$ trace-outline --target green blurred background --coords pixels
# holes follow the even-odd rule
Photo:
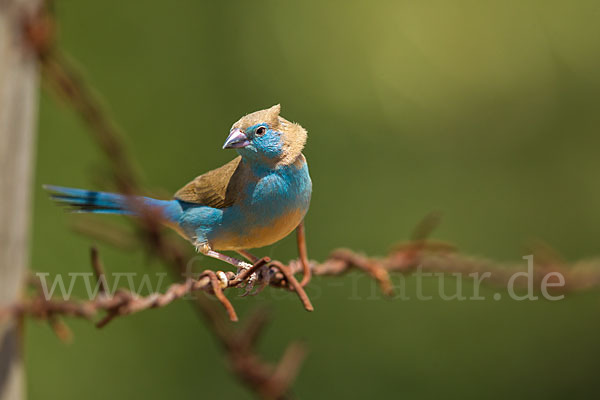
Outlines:
[[[521,260],[528,239],[543,238],[570,261],[598,254],[600,211],[600,4],[597,0],[399,1],[249,1],[62,0],[55,3],[62,45],[77,61],[127,134],[127,143],[144,172],[143,179],[147,188],[172,193],[192,178],[231,159],[235,154],[220,149],[232,123],[244,114],[281,102],[284,117],[301,123],[310,132],[306,151],[315,190],[307,220],[309,256],[323,260],[333,248],[344,246],[382,256],[394,242],[407,239],[416,223],[431,210],[442,210],[445,218],[434,236],[454,243],[463,251],[500,260]],[[375,395],[402,398],[589,398],[600,390],[600,292],[570,294],[560,302],[386,300],[372,294],[372,283],[358,274],[338,279],[315,279],[310,288],[316,311],[306,314],[294,297],[273,289],[244,300],[229,293],[242,319],[258,306],[271,308],[273,320],[260,346],[265,357],[275,361],[291,339],[303,339],[311,350],[293,391],[300,398],[362,398]],[[179,398],[248,398],[252,396],[229,374],[218,347],[185,300],[168,307],[120,319],[99,332],[89,322],[69,321],[75,335],[73,344],[63,345],[43,323],[28,324],[26,350],[29,395],[32,399]],[[33,268],[53,274],[90,271],[87,251],[94,241],[69,229],[78,216],[68,216],[50,202],[40,188],[41,183],[98,188],[97,180],[106,164],[80,119],[47,92],[41,96],[33,240]],[[161,264],[149,261],[142,249],[126,251],[99,244],[109,272],[163,272]],[[286,260],[296,256],[293,237],[256,253]],[[124,223],[120,217],[98,217],[105,221]],[[435,282],[427,282],[428,290],[435,293]]]

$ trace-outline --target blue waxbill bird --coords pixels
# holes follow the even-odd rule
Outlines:
[[[135,215],[140,203],[157,210],[165,223],[190,241],[202,254],[219,259],[240,268],[250,268],[249,264],[223,254],[218,251],[232,250],[248,257],[247,250],[272,244],[284,238],[300,224],[308,210],[311,197],[312,185],[306,160],[302,153],[308,134],[300,125],[289,121],[280,116],[280,104],[269,108],[246,115],[233,125],[222,149],[235,149],[239,156],[222,166],[197,177],[175,193],[172,200],[159,200],[147,197],[138,197],[132,199],[120,194],[93,191],[48,185],[44,186],[56,201],[71,206],[73,211],[80,212]]]

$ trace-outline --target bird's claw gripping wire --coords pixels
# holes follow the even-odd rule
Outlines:
[[[256,272],[252,272],[243,285],[245,289],[244,293],[239,297],[244,297],[251,293],[252,289],[253,289],[255,284],[259,277],[258,272],[254,271]],[[237,274],[241,273],[243,270],[247,270],[251,269],[254,265],[243,262],[239,262]]]

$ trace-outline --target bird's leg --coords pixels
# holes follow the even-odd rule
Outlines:
[[[201,253],[207,256],[223,261],[240,269],[249,269],[252,265],[229,256],[222,254],[211,249],[208,243],[196,243],[196,250]]]
[[[254,264],[255,263],[259,260],[259,257],[257,257],[246,250],[237,250],[236,252],[239,254],[243,257],[250,261]]]
[[[252,267],[252,265],[229,256],[222,254],[211,249],[209,244],[205,242],[201,243],[196,243],[196,247],[197,251],[205,255],[225,262],[234,266],[238,268],[237,273],[239,273],[242,269],[246,270]],[[249,276],[246,286],[246,291],[243,295],[247,295],[253,288],[255,283],[258,278],[258,274],[255,272]]]

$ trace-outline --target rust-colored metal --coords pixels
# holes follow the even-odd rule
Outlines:
[[[99,293],[104,295],[107,291],[106,284],[106,277],[102,263],[97,248],[93,246],[90,252],[91,260],[91,264],[99,286]]]
[[[307,251],[304,220],[296,227],[296,235],[298,251],[300,261],[302,266],[303,276],[300,285],[303,287],[307,285],[310,281],[312,276],[312,272],[311,270],[307,252]]]
[[[234,279],[229,280],[228,285],[230,287],[236,287],[238,286],[250,277],[250,275],[257,271],[271,262],[271,259],[268,257],[264,257],[257,260],[250,269],[240,271],[240,273],[236,275]]]
[[[277,261],[272,261],[271,264],[281,271],[288,285],[289,289],[296,292],[304,307],[308,311],[313,311],[314,309],[306,293],[303,288],[300,284],[295,278],[293,272],[291,268]]]
[[[224,294],[219,281],[217,277],[215,272],[211,270],[204,270],[203,275],[209,277],[212,290],[217,298],[225,308],[228,314],[231,321],[236,322],[238,321],[238,318],[234,308],[230,302]],[[195,288],[197,285],[200,289],[202,286],[201,282],[196,282],[191,288]]]

